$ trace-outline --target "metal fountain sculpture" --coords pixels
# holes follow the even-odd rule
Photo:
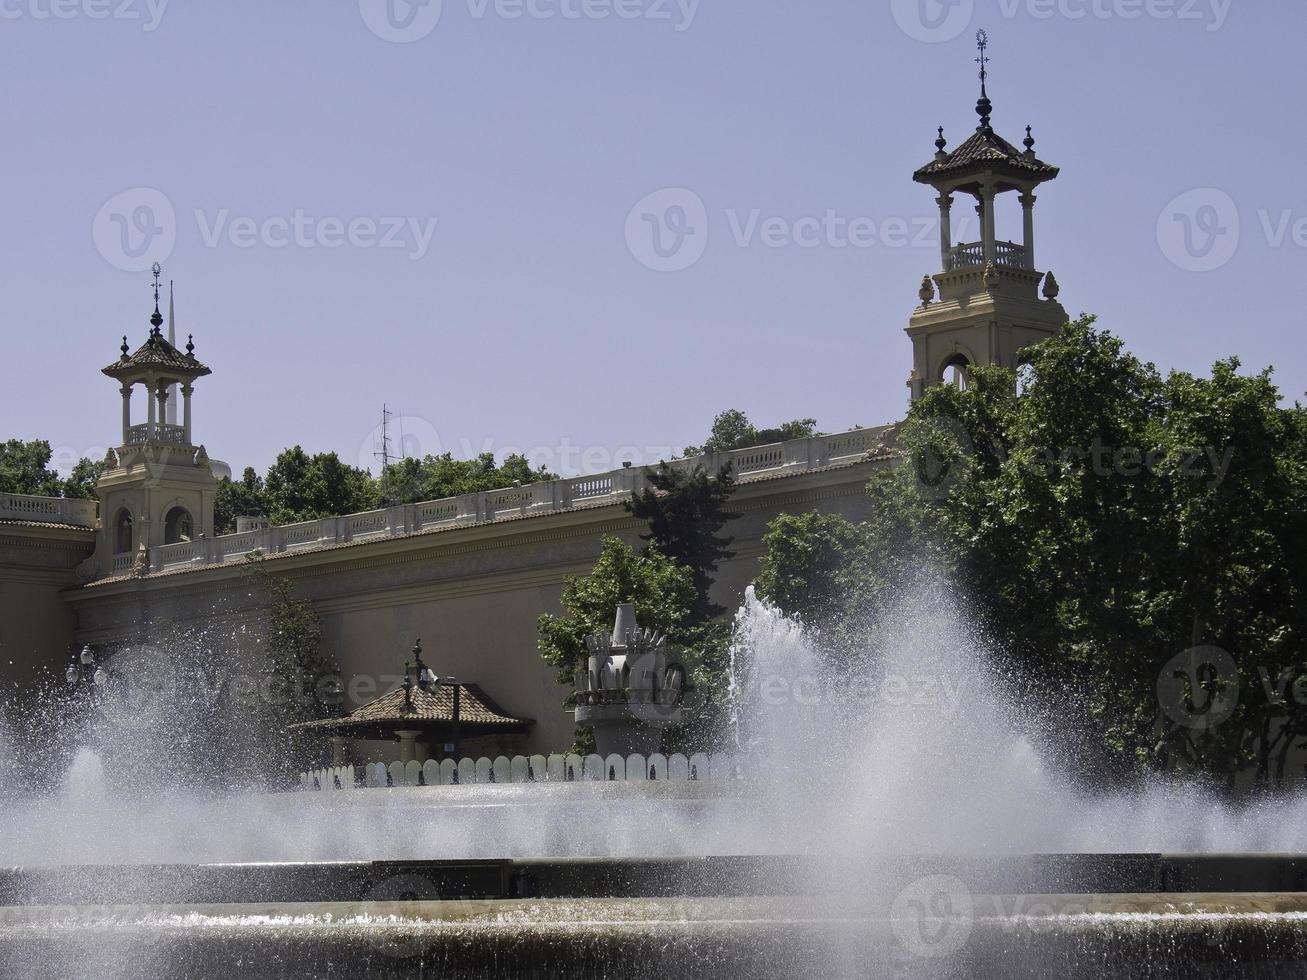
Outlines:
[[[663,730],[681,722],[686,681],[685,669],[679,662],[670,662],[667,637],[638,625],[633,603],[618,606],[612,633],[591,635],[585,640],[590,654],[586,671],[579,671],[574,678],[579,700],[574,716],[578,725],[590,725],[594,730],[597,750],[600,756],[641,754],[647,756],[658,751]]]

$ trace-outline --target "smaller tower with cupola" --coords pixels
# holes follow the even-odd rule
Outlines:
[[[212,373],[196,356],[192,337],[182,352],[162,332],[163,318],[159,308],[161,268],[154,265],[154,308],[146,341],[133,353],[125,336],[120,357],[101,372],[119,383],[122,400],[122,445],[108,452],[105,471],[97,484],[101,527],[94,560],[98,576],[121,574],[137,569],[150,548],[192,542],[213,534],[216,480],[207,451],[194,440],[192,406],[195,381]],[[145,420],[132,420],[132,399],[137,387],[144,390]],[[171,391],[181,392],[181,425],[167,421],[177,413],[168,406]]]
[[[914,346],[913,369],[909,382],[913,400],[919,399],[928,386],[941,383],[966,384],[967,372],[973,365],[999,365],[1015,369],[1025,348],[1056,333],[1069,318],[1058,300],[1059,287],[1052,273],[1037,272],[1033,213],[1036,187],[1057,177],[1059,169],[1037,158],[1032,128],[1027,126],[1023,152],[997,134],[992,125],[993,106],[988,94],[988,38],[983,30],[978,35],[981,93],[976,108],[980,123],[975,132],[950,153],[941,126],[934,159],[914,173],[914,180],[935,189],[940,210],[941,272],[924,277],[919,293],[921,301],[906,330]],[[953,242],[953,208],[957,196],[974,200],[980,230],[978,242]],[[1011,192],[1021,205],[1023,242],[999,240],[996,221],[998,204]]]

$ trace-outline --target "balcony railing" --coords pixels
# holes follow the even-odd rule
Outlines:
[[[183,446],[187,445],[184,427],[170,424],[157,423],[146,423],[130,427],[127,432],[126,445],[132,446],[150,444],[157,444]]]
[[[949,251],[949,270],[981,267],[985,266],[984,248],[983,243],[977,242],[957,245]],[[999,266],[1022,269],[1031,268],[1025,247],[1009,241],[1000,241],[995,243],[996,247],[995,264]]]
[[[90,500],[69,499],[2,493],[0,497],[0,520],[8,520],[47,524],[59,524],[90,528],[96,528],[97,502]]]
[[[643,490],[648,485],[643,468],[624,468],[610,472],[465,495],[448,499],[395,506],[382,510],[286,526],[251,529],[228,535],[154,548],[149,555],[152,572],[185,565],[217,564],[258,552],[269,554],[305,551],[355,541],[399,536],[436,528],[482,523],[512,516],[543,514],[576,507],[622,501]],[[869,428],[675,461],[672,465],[685,468],[700,465],[714,472],[730,461],[737,475],[751,477],[758,474],[802,472],[861,457],[880,446],[884,428]]]

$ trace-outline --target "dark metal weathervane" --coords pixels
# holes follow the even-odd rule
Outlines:
[[[981,119],[979,130],[986,132],[992,132],[991,122],[992,104],[987,94],[988,64],[990,60],[987,54],[989,40],[987,32],[982,29],[977,32],[977,44],[980,56],[975,60],[980,66],[981,94],[976,110]]]

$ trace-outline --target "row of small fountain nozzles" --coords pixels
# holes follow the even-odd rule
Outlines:
[[[612,635],[596,634],[585,638],[589,654],[587,671],[576,673],[575,684],[581,704],[594,704],[629,702],[674,705],[681,701],[685,687],[685,671],[680,663],[668,663],[666,637],[653,630],[640,627],[637,622],[634,606],[630,603],[619,605]]]

